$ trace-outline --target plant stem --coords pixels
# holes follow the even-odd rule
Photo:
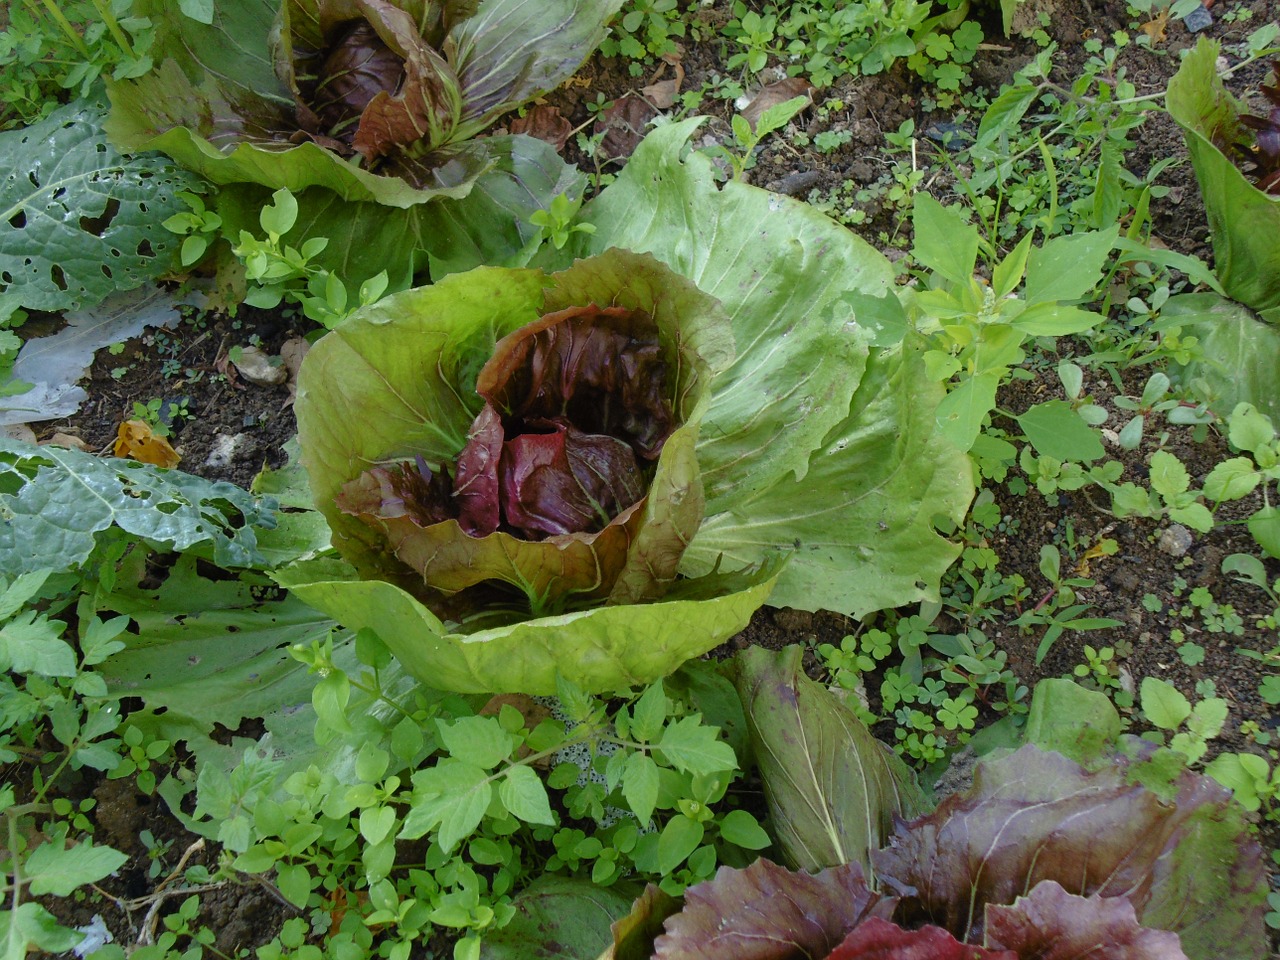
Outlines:
[[[73,45],[87,61],[92,60],[92,55],[84,41],[82,36],[78,33],[67,19],[58,5],[57,0],[43,0],[43,5],[50,15],[63,31]]]
[[[130,59],[136,59],[136,55],[128,38],[119,25],[117,20],[104,0],[92,0],[94,6],[103,20],[116,42]]]

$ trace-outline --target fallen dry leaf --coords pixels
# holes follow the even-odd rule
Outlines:
[[[644,137],[648,123],[659,111],[642,97],[630,92],[604,111],[596,123],[596,132],[605,131],[600,146],[600,154],[606,161],[621,160],[629,158]]]
[[[83,439],[78,436],[62,432],[56,432],[49,438],[41,442],[41,445],[53,445],[85,452],[89,451],[89,446]]]
[[[641,95],[659,110],[665,110],[673,106],[679,94],[684,77],[684,69],[678,56],[673,57],[664,57],[649,84],[641,89]],[[672,66],[675,74],[673,78],[666,80],[659,80],[668,64]]]
[[[244,380],[259,386],[274,386],[282,384],[288,379],[288,373],[278,359],[271,357],[258,347],[250,345],[242,348],[237,355],[233,350],[231,357],[231,362]]]
[[[799,96],[805,96],[811,104],[813,85],[807,80],[801,77],[789,77],[761,88],[740,110],[741,115],[754,128],[763,112],[771,107]]]
[[[1140,28],[1149,38],[1152,45],[1163,43],[1166,38],[1166,29],[1168,22],[1168,8],[1160,11],[1158,15],[1151,20],[1142,24]]]
[[[180,458],[166,439],[155,434],[146,422],[138,420],[128,420],[120,425],[113,452],[116,457],[130,457],[145,463],[167,468],[174,467],[180,462]]]
[[[287,382],[288,396],[282,408],[291,405],[296,398],[297,382],[298,373],[304,359],[310,348],[310,343],[303,337],[294,337],[284,342],[279,349],[284,368],[287,372]]]
[[[37,443],[36,435],[30,426],[24,423],[3,426],[0,430],[0,434],[10,439],[16,440],[33,444]]]
[[[515,134],[527,134],[552,145],[556,151],[562,150],[573,130],[572,124],[562,115],[557,107],[547,104],[539,104],[529,109],[525,116],[514,119],[510,124],[510,133]]]

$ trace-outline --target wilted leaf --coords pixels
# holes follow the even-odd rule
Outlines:
[[[558,107],[548,104],[540,104],[530,107],[524,116],[513,119],[509,126],[511,134],[526,134],[550,144],[557,152],[563,149],[573,129],[573,125],[562,115]]]
[[[876,740],[857,717],[822,686],[806,678],[800,667],[801,648],[793,645],[776,654],[754,646],[738,654],[738,686],[749,725],[753,749],[779,845],[793,865],[808,871],[847,863],[868,864],[870,852],[882,844],[896,817],[909,816],[919,811],[923,801],[909,770]]]
[[[600,156],[607,161],[625,160],[631,156],[646,135],[648,124],[658,113],[657,109],[642,97],[630,93],[618,99],[598,117],[594,128],[597,134],[603,133],[599,148]]]
[[[802,77],[790,77],[764,86],[739,111],[742,117],[754,128],[764,112],[770,108],[799,96],[805,97],[812,103],[813,84]]]
[[[165,468],[173,468],[181,459],[171,446],[166,438],[155,434],[148,423],[138,420],[129,420],[119,425],[117,438],[112,449],[116,457],[129,457],[142,462]]]
[[[653,953],[653,941],[662,932],[664,920],[681,908],[682,901],[663,892],[656,884],[650,883],[632,905],[630,912],[613,923],[611,928],[613,943],[600,956],[599,960],[651,960]]]

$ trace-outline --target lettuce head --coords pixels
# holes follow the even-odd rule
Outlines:
[[[329,521],[343,562],[319,561],[281,571],[279,581],[349,626],[373,628],[412,672],[429,685],[462,691],[553,692],[558,673],[599,692],[652,681],[738,632],[771,591],[776,603],[859,614],[936,595],[938,580],[957,552],[934,525],[962,517],[973,491],[968,459],[933,431],[939,392],[922,374],[919,352],[903,331],[858,318],[843,298],[849,291],[888,296],[893,267],[863,241],[806,206],[738,183],[718,189],[705,157],[681,155],[694,121],[659,129],[647,139],[618,179],[583,211],[596,230],[571,256],[549,251],[539,268],[479,267],[391,297],[359,312],[315,345],[302,369],[297,402],[300,445],[317,505]]]

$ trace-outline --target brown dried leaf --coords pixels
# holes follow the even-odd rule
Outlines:
[[[181,459],[166,439],[155,434],[146,422],[138,420],[129,420],[120,425],[113,450],[114,455],[118,457],[130,457],[145,463],[167,468],[175,467]]]
[[[280,356],[283,361],[282,365],[287,372],[287,382],[288,396],[282,408],[287,407],[293,403],[296,397],[297,377],[303,361],[310,348],[310,343],[303,337],[293,337],[283,343],[280,348]]]
[[[514,119],[510,125],[510,133],[515,134],[527,134],[550,144],[558,151],[562,150],[573,130],[572,124],[562,115],[557,107],[547,104],[539,104],[530,108],[525,116]]]
[[[1165,41],[1169,13],[1168,9],[1163,9],[1153,19],[1142,24],[1140,28],[1149,38],[1152,45],[1157,45]]]
[[[601,156],[607,161],[624,160],[631,155],[644,137],[648,121],[659,114],[657,110],[641,96],[630,93],[618,100],[602,114],[596,125],[596,132],[605,131],[600,146]]]
[[[89,452],[89,446],[81,437],[62,432],[56,432],[49,438],[41,442],[41,445],[49,444],[66,448],[79,450],[83,452]]]
[[[809,81],[801,77],[790,77],[762,87],[740,112],[744,119],[754,128],[763,112],[771,107],[799,96],[806,96],[811,104],[813,86]]]

